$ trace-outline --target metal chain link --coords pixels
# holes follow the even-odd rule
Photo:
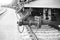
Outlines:
[[[19,3],[21,2],[18,2],[19,10],[18,8],[17,13],[22,9],[24,8],[24,6],[25,2]],[[29,28],[29,29],[34,36],[35,38],[35,40],[38,40],[37,37],[33,31]],[[23,32],[19,31],[20,33],[23,33],[24,29],[24,27],[22,31]],[[19,30],[19,26],[18,29]],[[17,15],[17,14],[16,13],[16,15]],[[26,15],[27,15],[27,14],[26,13]],[[19,18],[19,20],[20,20],[20,19]]]

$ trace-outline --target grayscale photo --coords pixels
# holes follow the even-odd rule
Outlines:
[[[0,0],[0,40],[60,40],[60,0]]]

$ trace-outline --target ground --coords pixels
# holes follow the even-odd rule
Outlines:
[[[9,8],[4,8],[7,9],[6,12],[2,16],[0,16],[0,40],[29,40],[30,38],[29,37],[30,34],[28,32],[26,28],[26,27],[24,27],[24,32],[23,33],[19,33],[17,29],[17,21],[18,20],[15,13],[15,10]],[[37,35],[38,34],[38,36],[37,37],[39,38],[40,37],[40,39],[39,40],[46,40],[47,37],[46,36],[48,36],[49,37],[49,35],[52,35],[53,34],[55,35],[56,32],[56,35],[59,33],[56,30],[54,31],[55,33],[53,33],[53,30],[52,31],[51,30],[49,31],[45,29],[44,31],[44,28],[43,28],[44,26],[42,27],[42,29],[39,29],[39,30],[35,30],[35,34]],[[50,34],[48,35],[48,31]],[[52,36],[50,36],[51,38]],[[36,32],[36,31],[38,31]],[[38,37],[38,36],[40,36]],[[46,26],[45,26],[46,27]],[[44,32],[45,32],[45,33]],[[50,32],[51,32],[51,33]],[[53,36],[54,37],[54,36]],[[56,37],[56,36],[55,36]],[[28,37],[28,38],[27,37]],[[24,38],[24,39],[23,39]],[[53,39],[52,40],[53,40]]]

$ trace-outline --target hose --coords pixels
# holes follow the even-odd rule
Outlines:
[[[34,36],[35,38],[33,39],[38,40],[37,36],[36,35],[31,28],[27,26],[27,28],[30,32],[31,30],[31,32]]]

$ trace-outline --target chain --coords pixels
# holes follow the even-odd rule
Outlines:
[[[25,2],[21,2],[20,4],[20,1],[17,3],[19,8],[18,8],[16,16],[18,13],[19,16],[20,12],[19,15],[18,12],[22,9],[24,9],[24,6]],[[32,31],[31,29],[27,27],[29,31],[31,31],[32,35],[33,34],[35,38],[35,40],[38,40],[37,37],[33,31],[33,29]],[[18,27],[18,31],[21,33],[23,33],[24,30],[24,26],[22,31],[19,31],[19,25]],[[28,15],[27,13],[25,16]],[[20,19],[19,18],[19,20],[20,20]]]
[[[19,25],[18,28],[19,33],[23,33],[24,29],[24,26],[23,29],[21,32],[20,30],[19,26],[20,27]]]

